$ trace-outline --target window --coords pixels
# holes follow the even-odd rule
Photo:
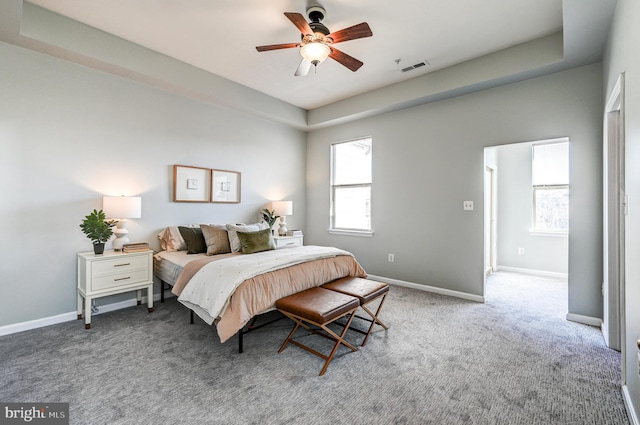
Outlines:
[[[533,198],[533,231],[548,233],[567,233],[569,228],[569,145],[567,141],[558,143],[534,144],[532,151],[532,176]]]
[[[372,175],[372,141],[370,137],[332,145],[331,182],[331,230],[362,232],[371,232],[371,197]]]

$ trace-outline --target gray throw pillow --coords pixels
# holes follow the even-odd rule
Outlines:
[[[210,256],[210,255],[230,253],[231,251],[226,225],[206,225],[202,224],[200,225],[206,246],[206,254]]]

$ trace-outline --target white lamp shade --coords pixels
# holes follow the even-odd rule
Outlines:
[[[282,216],[288,216],[292,215],[293,211],[293,208],[292,201],[276,201],[272,202],[272,208],[277,215]]]
[[[311,42],[306,44],[301,47],[301,56],[309,62],[315,65],[322,62],[327,59],[332,50],[326,45],[320,42]]]
[[[141,218],[141,197],[115,196],[105,196],[103,199],[103,210],[107,218],[118,219]]]

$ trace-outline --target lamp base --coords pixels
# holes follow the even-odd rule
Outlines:
[[[126,234],[123,234],[119,235],[115,235],[117,236],[115,240],[114,240],[112,244],[114,251],[122,251],[124,245],[130,242],[130,240]]]
[[[117,225],[113,232],[116,237],[112,244],[114,251],[122,251],[124,245],[130,242],[130,240],[128,237],[128,231],[126,228],[126,220],[120,220]]]
[[[287,227],[286,222],[284,218],[284,216],[282,216],[279,224],[279,228],[278,232],[279,236],[286,236],[287,230],[288,230]]]

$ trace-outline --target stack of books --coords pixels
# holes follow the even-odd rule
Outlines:
[[[301,236],[303,235],[302,230],[290,230],[286,232],[286,236]]]
[[[147,251],[150,249],[148,243],[130,243],[132,244],[127,244],[123,245],[123,252],[140,252]]]

